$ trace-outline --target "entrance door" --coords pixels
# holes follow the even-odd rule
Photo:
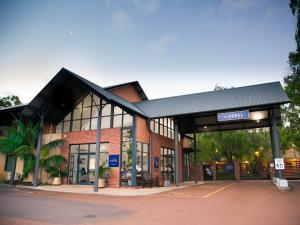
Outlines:
[[[89,182],[89,154],[79,154],[78,172],[78,182],[76,183],[83,184],[88,184]]]

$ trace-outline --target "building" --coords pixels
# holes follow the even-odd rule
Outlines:
[[[273,154],[274,158],[279,156],[277,125],[280,125],[280,105],[290,101],[279,82],[270,83],[230,89],[150,100],[149,101],[138,81],[103,88],[63,68],[56,75],[36,96],[29,104],[8,109],[0,110],[0,125],[6,125],[13,119],[12,115],[35,120],[41,124],[43,142],[59,138],[66,140],[66,146],[58,152],[68,159],[68,175],[64,182],[71,184],[92,184],[96,187],[97,180],[92,172],[99,165],[106,163],[110,165],[108,184],[112,187],[129,186],[136,186],[141,184],[143,173],[148,172],[155,177],[163,176],[165,180],[177,185],[184,180],[185,167],[189,164],[197,165],[197,161],[191,162],[186,155],[195,153],[196,145],[191,134],[209,131],[219,131],[239,129],[247,129],[259,127],[271,127]],[[192,169],[195,181],[199,180],[199,169]],[[283,178],[280,171],[278,177]]]

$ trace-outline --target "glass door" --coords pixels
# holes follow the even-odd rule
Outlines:
[[[79,154],[78,172],[78,182],[76,183],[83,184],[87,184],[89,180],[89,154]]]

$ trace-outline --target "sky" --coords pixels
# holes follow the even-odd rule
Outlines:
[[[149,99],[214,90],[215,85],[227,87],[235,87],[282,80],[288,72],[287,55],[295,49],[294,35],[296,20],[292,15],[288,6],[288,0],[213,0],[207,1],[191,0],[26,0],[0,0],[0,98],[9,94],[18,95],[23,103],[28,103],[55,75],[63,67],[68,69],[103,87],[120,83],[138,80],[143,88]]]

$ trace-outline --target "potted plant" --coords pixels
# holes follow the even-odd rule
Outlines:
[[[105,181],[106,181],[105,179],[107,174],[110,169],[107,165],[106,167],[107,162],[104,162],[103,164],[99,166],[99,172],[98,187],[100,188],[104,188],[105,186]]]
[[[66,161],[65,157],[64,157],[60,155],[54,155],[49,157],[48,157],[45,162],[45,165],[46,171],[49,175],[50,178],[52,178],[52,185],[61,185],[62,181],[62,177],[67,175],[67,173],[65,168],[63,168],[63,165]]]

